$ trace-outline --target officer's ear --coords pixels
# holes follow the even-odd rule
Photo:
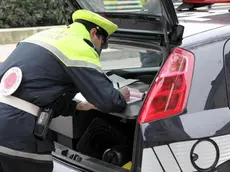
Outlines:
[[[92,28],[90,31],[91,38],[92,37],[96,37],[97,29],[96,28]]]

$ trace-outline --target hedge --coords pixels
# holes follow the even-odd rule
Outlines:
[[[65,20],[63,16],[62,10],[59,10],[61,6],[64,11],[64,12],[70,15],[72,11],[70,9],[67,5],[63,6],[59,5],[58,0],[4,0],[0,0],[0,28],[9,28],[26,27],[43,26],[60,25],[65,24]]]

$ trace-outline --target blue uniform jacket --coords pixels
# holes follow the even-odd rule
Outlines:
[[[65,93],[70,93],[70,97],[64,101],[62,105],[59,109],[61,115],[74,115],[76,104],[75,102],[71,101],[74,95],[79,92],[90,102],[104,112],[120,112],[124,110],[126,106],[126,102],[120,92],[113,88],[112,84],[104,74],[100,73],[94,69],[88,68],[67,67],[50,52],[47,50],[37,45],[29,43],[20,43],[8,58],[4,62],[0,64],[0,80],[4,73],[10,68],[16,66],[22,69],[23,75],[23,80],[18,90],[12,95],[30,102],[40,107],[43,107],[53,103],[57,98]],[[36,121],[36,117],[32,115],[3,103],[0,103],[0,145],[12,149],[32,153],[45,154],[54,150],[52,142],[48,140],[42,141],[36,138],[33,133],[34,126]]]

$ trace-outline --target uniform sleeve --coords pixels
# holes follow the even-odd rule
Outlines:
[[[69,74],[78,90],[86,99],[87,101],[95,106],[100,110],[103,112],[107,113],[116,112],[121,112],[126,109],[127,104],[124,98],[120,92],[116,89],[113,86],[112,82],[103,74],[94,69],[90,68],[78,67],[70,67],[66,68],[68,74]]]
[[[61,115],[62,116],[72,116],[74,115],[76,111],[76,107],[77,103],[74,101],[71,100],[74,98],[75,94],[74,92],[67,92],[63,95],[62,95],[54,105],[53,109],[54,113],[55,116],[52,118],[55,118]]]

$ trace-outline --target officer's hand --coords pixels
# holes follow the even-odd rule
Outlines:
[[[128,88],[126,87],[124,87],[117,90],[120,91],[121,95],[122,94],[126,101],[129,101],[130,97],[130,92]]]
[[[90,103],[86,101],[78,103],[76,109],[79,110],[84,111],[88,111],[92,109],[97,109],[95,106]]]

